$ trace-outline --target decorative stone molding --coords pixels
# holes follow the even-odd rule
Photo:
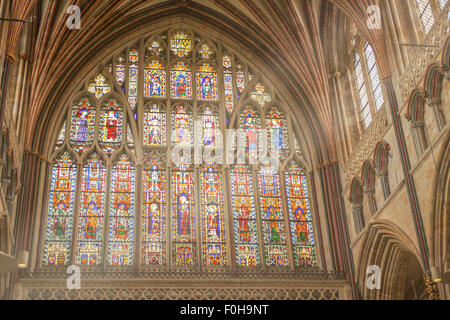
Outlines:
[[[437,47],[428,47],[424,49],[423,47],[412,47],[409,52],[410,61],[412,62],[405,73],[400,77],[399,86],[401,93],[401,97],[405,103],[413,89],[420,85],[419,82],[425,73],[427,68],[435,59],[437,54],[440,52],[445,40],[449,33],[450,27],[450,19],[448,18],[450,6],[449,2],[441,13],[440,17],[436,20],[434,25],[423,42],[423,44],[435,46]]]
[[[386,105],[384,105],[377,113],[371,124],[365,132],[356,148],[353,151],[351,156],[345,165],[344,169],[345,183],[347,187],[351,184],[353,177],[359,177],[365,161],[372,158],[372,156],[376,143],[382,139],[386,130],[388,123],[386,109]]]
[[[68,275],[62,269],[55,272],[48,272],[44,271],[28,273],[22,273],[15,289],[15,299],[26,300],[98,300],[102,299],[115,300],[175,300],[179,299],[198,300],[212,299],[223,300],[329,300],[347,299],[345,290],[348,284],[343,273],[324,272],[316,270],[297,272],[288,271],[284,272],[181,272],[81,272],[81,290],[69,290],[66,283]]]

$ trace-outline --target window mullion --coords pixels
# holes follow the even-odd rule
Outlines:
[[[363,50],[360,55],[362,70],[363,70],[363,74],[366,87],[366,91],[367,97],[369,101],[370,112],[372,119],[375,117],[376,111],[376,105],[374,97],[374,88],[373,88],[369,72],[367,58],[365,53]]]

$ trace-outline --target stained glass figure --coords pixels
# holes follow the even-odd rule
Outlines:
[[[265,119],[266,121],[266,127],[268,131],[268,137],[269,149],[275,148],[281,156],[287,156],[289,152],[289,147],[287,127],[287,121],[285,117],[277,108],[273,107],[269,111],[266,115]]]
[[[208,266],[220,266],[226,264],[225,221],[224,223],[222,176],[217,167],[212,165],[202,168],[200,176],[201,184],[201,227],[202,239],[203,265]]]
[[[166,245],[167,237],[166,206],[166,171],[162,166],[159,157],[153,156],[145,165],[143,171],[143,185],[144,199],[142,215],[142,224],[141,228],[142,236],[142,263],[145,265],[166,265],[167,249]]]
[[[316,266],[316,258],[314,234],[308,194],[307,179],[302,170],[297,166],[295,162],[291,162],[287,171],[285,174],[287,194],[288,208],[294,255],[295,263],[296,266],[301,267]]]
[[[136,175],[135,168],[126,155],[121,155],[112,169],[111,176],[111,183],[109,223],[109,232],[108,265],[129,265],[133,264],[133,256],[134,250],[133,246],[134,236],[135,212],[135,183]]]
[[[213,67],[209,64],[203,64],[200,68],[197,73],[197,98],[200,100],[217,101],[218,96],[217,73]]]
[[[172,112],[172,141],[173,145],[184,146],[193,146],[193,117],[191,112],[187,110],[186,106],[180,105]]]
[[[123,122],[123,112],[116,100],[111,99],[106,102],[102,108],[100,117],[99,140],[100,145],[106,153],[110,154],[117,150],[120,146],[122,142]]]
[[[77,168],[76,164],[71,158],[68,152],[64,152],[56,161],[52,168],[51,175],[51,183],[49,195],[49,199],[47,225],[44,250],[44,265],[67,265],[70,259],[74,212],[74,205],[76,188],[77,174]]]
[[[125,68],[126,70],[125,63],[125,59],[123,56],[119,56],[116,60],[115,71],[116,75],[116,79],[119,85],[119,86],[123,86],[123,85],[125,81]]]
[[[260,266],[260,262],[258,244],[257,225],[255,204],[253,186],[253,178],[247,166],[234,166],[231,171],[230,176],[231,181],[233,220],[236,257],[236,263],[241,266]]]
[[[158,60],[154,60],[146,66],[145,71],[144,78],[145,76],[145,81],[144,94],[146,98],[165,98],[166,94],[166,72],[164,67]]]
[[[265,264],[268,266],[287,266],[288,264],[286,241],[286,233],[284,220],[281,200],[280,181],[279,174],[273,171],[271,167],[264,167],[259,171],[258,180],[260,203],[265,256]]]
[[[96,265],[101,263],[102,258],[103,232],[105,223],[105,201],[106,179],[106,167],[98,154],[94,153],[91,157],[87,164],[83,167],[81,180],[80,203],[78,223],[78,241],[76,257],[76,263],[82,265]]]
[[[174,55],[178,57],[184,57],[190,54],[192,49],[192,43],[191,39],[189,35],[179,31],[172,36],[170,42],[171,49]]]
[[[266,93],[265,88],[262,84],[263,83],[257,83],[256,88],[255,86],[256,91],[251,93],[250,95],[251,99],[255,101],[264,107],[264,105],[271,102],[272,100],[272,98],[270,94]]]
[[[210,107],[206,107],[200,116],[203,125],[202,128],[202,132],[203,146],[207,148],[216,148],[216,130],[220,130],[220,126],[219,115],[213,111]]]
[[[197,235],[195,205],[195,185],[193,171],[192,167],[185,165],[179,165],[174,168],[172,172],[172,220],[172,244],[173,264],[179,266],[192,266],[196,264],[197,258],[197,245],[196,247]]]
[[[65,121],[58,135],[57,142],[56,141],[56,146],[57,148],[61,147],[64,143],[66,134],[66,123]]]
[[[230,57],[226,55],[226,56],[223,57],[224,77],[225,104],[226,110],[230,113],[233,111],[234,107],[234,98],[233,83],[232,66],[232,62]]]
[[[246,135],[246,151],[250,153],[252,152],[256,152],[258,147],[258,132],[261,128],[261,119],[255,110],[252,107],[248,106],[242,109],[240,116],[240,128],[245,131]]]
[[[82,153],[86,150],[92,145],[94,137],[95,125],[95,119],[96,113],[95,109],[90,102],[86,99],[82,99],[79,103],[74,106],[72,110],[71,122],[70,137],[70,144],[76,152]]]
[[[99,74],[96,78],[89,83],[88,87],[88,91],[95,95],[97,99],[99,99],[104,95],[110,92],[111,92],[111,86],[107,81],[105,77],[101,74]]]
[[[162,110],[158,104],[154,104],[148,109],[144,110],[144,146],[164,146],[166,143],[166,114],[164,110]]]
[[[192,99],[192,73],[188,67],[184,62],[178,62],[173,68],[171,72],[171,98],[176,99]]]
[[[129,103],[132,110],[136,110],[135,109],[137,103],[138,77],[138,68],[139,54],[137,50],[135,49],[131,49],[129,55],[129,78],[128,99]]]

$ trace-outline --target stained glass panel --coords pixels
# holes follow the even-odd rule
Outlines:
[[[178,57],[182,57],[186,56],[190,54],[192,49],[192,42],[189,35],[184,33],[180,31],[180,32],[175,33],[172,37],[170,43],[172,52]]]
[[[245,74],[242,65],[238,64],[236,68],[236,76],[237,94],[237,99],[240,99],[240,97],[244,91],[246,86],[245,81]]]
[[[165,98],[166,94],[166,72],[164,67],[158,60],[154,60],[146,66],[145,71],[145,83],[144,94],[146,98]]]
[[[118,58],[117,56],[115,68],[117,83],[118,81],[119,86],[123,86],[123,85],[125,81],[125,59],[123,56],[119,56]]]
[[[173,264],[179,266],[192,266],[196,264],[197,258],[197,245],[196,247],[197,235],[195,205],[195,186],[193,169],[189,166],[185,165],[181,165],[173,168],[171,181],[172,185],[172,240]]]
[[[135,145],[134,139],[130,125],[128,123],[127,128],[127,144],[130,149],[134,149]]]
[[[142,215],[142,225],[141,229],[142,235],[142,263],[145,265],[167,265],[166,255],[167,228],[166,215],[166,173],[157,157],[152,157],[151,161],[147,162],[143,171],[143,183],[144,199]]]
[[[172,114],[172,141],[173,145],[186,146],[193,146],[193,117],[191,112],[187,111],[186,107],[180,104]]]
[[[58,135],[57,141],[56,143],[56,147],[60,147],[64,144],[66,133],[66,123],[65,121]]]
[[[94,137],[96,112],[95,109],[87,99],[82,99],[78,104],[73,107],[72,112],[72,116],[70,134],[70,143],[73,148],[76,152],[82,153],[92,145]]]
[[[123,112],[116,100],[108,100],[102,108],[101,113],[100,119],[99,138],[99,143],[100,145],[106,153],[110,154],[117,150],[120,146],[122,142],[123,122]]]
[[[160,54],[163,50],[161,46],[160,42],[155,40],[151,42],[150,46],[148,46],[148,50],[150,54],[150,55],[155,56],[159,56]]]
[[[77,168],[76,164],[71,158],[68,152],[64,152],[60,158],[55,163],[52,168],[51,175],[51,183],[49,195],[49,199],[47,225],[44,250],[44,265],[65,265],[69,264],[71,250],[71,246],[73,227],[74,209],[77,175]]]
[[[144,111],[144,146],[164,146],[166,143],[166,113],[161,109],[159,105],[155,104],[148,109]]]
[[[106,179],[106,168],[100,157],[94,153],[87,164],[83,167],[81,180],[80,203],[78,223],[78,242],[76,258],[76,263],[83,265],[96,265],[101,263],[102,257],[103,232],[105,223],[105,201]]]
[[[199,53],[202,59],[207,59],[211,58],[212,54],[213,54],[208,45],[206,43],[202,45],[200,50]]]
[[[200,100],[217,101],[218,97],[217,73],[211,65],[207,64],[203,64],[201,68],[197,72],[197,98]]]
[[[289,168],[285,175],[287,192],[287,196],[289,216],[292,239],[294,253],[295,265],[299,267],[315,266],[316,264],[315,242],[314,237],[312,219],[308,194],[307,179],[302,170],[293,161],[289,166]]]
[[[262,226],[265,254],[265,263],[269,266],[287,266],[288,264],[286,241],[286,233],[282,207],[279,175],[269,167],[263,167],[259,173],[259,191]]]
[[[222,181],[222,175],[216,166],[211,165],[201,169],[201,209],[202,215],[201,219],[203,260],[203,264],[207,266],[217,266],[226,265],[226,254],[225,231],[224,211]]]
[[[215,113],[208,107],[206,107],[203,112],[200,116],[203,126],[202,125],[203,135],[202,133],[204,147],[216,148],[216,130],[220,130],[219,115]]]
[[[256,91],[251,93],[250,95],[251,99],[255,101],[261,105],[262,106],[263,106],[268,103],[270,103],[272,99],[270,94],[267,93],[264,86],[263,87],[262,83],[257,83],[256,88],[255,86]]]
[[[277,108],[273,107],[266,115],[266,127],[268,131],[269,149],[275,148],[278,151],[280,155],[286,156],[289,152],[289,147],[287,127],[287,121],[285,117]]]
[[[111,92],[111,86],[107,81],[105,77],[101,74],[99,74],[96,78],[89,83],[88,87],[88,91],[92,93],[96,96],[97,99],[99,99],[104,95],[110,92]]]
[[[182,62],[178,62],[174,67],[171,72],[171,98],[176,99],[192,99],[192,73],[186,64]]]
[[[230,176],[231,181],[233,218],[236,258],[236,263],[241,266],[260,266],[260,262],[258,244],[256,213],[253,188],[253,178],[247,166],[236,166],[232,168]]]
[[[234,96],[233,85],[232,66],[232,62],[230,57],[228,56],[224,56],[223,58],[224,76],[225,106],[227,111],[230,113],[233,111],[234,107]]]
[[[113,265],[129,265],[133,264],[133,255],[134,251],[133,244],[134,239],[135,211],[135,183],[136,175],[135,168],[126,155],[122,155],[112,169],[111,176],[111,183],[109,225],[109,236],[108,259],[108,264]]]
[[[129,54],[129,81],[128,96],[128,100],[132,110],[134,110],[136,106],[137,102],[138,79],[138,68],[139,54],[137,50],[136,49],[132,49]]]
[[[245,131],[246,135],[246,151],[250,153],[252,152],[256,152],[258,147],[258,132],[261,128],[261,119],[257,113],[252,107],[248,106],[243,109],[240,116],[240,128]]]

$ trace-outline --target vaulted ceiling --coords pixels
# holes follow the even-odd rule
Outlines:
[[[329,75],[339,70],[339,63],[344,51],[345,31],[349,20],[355,23],[375,49],[382,78],[389,76],[389,66],[386,59],[382,30],[368,30],[366,24],[368,18],[367,9],[370,5],[377,4],[377,0],[172,0],[13,0],[11,10],[12,18],[25,19],[32,15],[38,16],[31,33],[33,43],[30,55],[32,61],[30,106],[26,137],[26,148],[38,151],[44,141],[45,127],[51,123],[50,119],[60,104],[58,92],[72,88],[74,80],[81,76],[79,71],[95,61],[99,54],[112,44],[125,41],[132,34],[171,18],[194,24],[204,32],[214,32],[247,49],[255,59],[264,62],[267,71],[277,76],[287,96],[299,116],[297,124],[309,142],[316,163],[324,164],[337,161],[333,131],[333,113],[329,89]],[[72,4],[80,6],[82,13],[82,29],[70,31],[66,26],[66,7]],[[12,60],[19,54],[18,45],[23,23],[18,22],[10,24],[10,34],[7,52]]]

